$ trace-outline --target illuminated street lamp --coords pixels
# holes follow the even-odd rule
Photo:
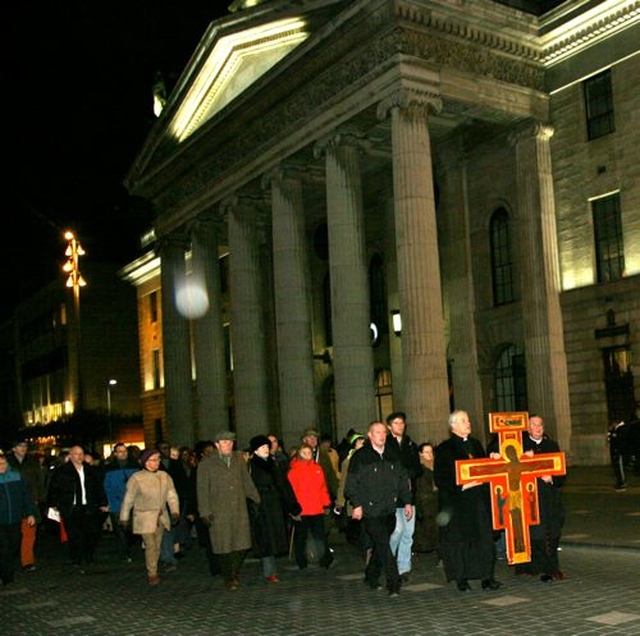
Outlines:
[[[67,274],[66,287],[73,289],[73,313],[70,326],[69,349],[69,397],[72,407],[69,411],[81,410],[83,405],[81,374],[81,340],[80,317],[80,288],[85,286],[86,282],[79,271],[79,257],[84,255],[85,251],[77,240],[73,232],[67,230],[63,236],[68,243],[65,253],[67,260],[62,269]]]
[[[74,293],[77,289],[79,295],[79,288],[86,286],[86,282],[80,273],[78,260],[80,256],[86,255],[81,245],[76,239],[74,233],[70,231],[66,231],[64,237],[69,242],[65,252],[68,259],[62,268],[64,272],[68,273],[68,277],[65,285],[70,288],[74,287]]]
[[[109,437],[109,442],[111,445],[112,439],[112,421],[111,398],[111,391],[113,386],[114,388],[117,384],[117,379],[109,379],[106,390],[107,394],[107,411],[108,415]]]

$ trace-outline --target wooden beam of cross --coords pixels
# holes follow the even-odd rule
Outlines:
[[[530,526],[540,524],[537,485],[536,479],[545,475],[553,476],[566,474],[565,456],[563,452],[538,454],[532,457],[523,454],[522,445],[522,431],[528,429],[528,412],[510,412],[508,413],[490,413],[489,418],[490,432],[498,434],[500,454],[500,459],[482,458],[456,461],[456,477],[458,486],[474,482],[489,483],[491,488],[492,521],[495,530],[505,530],[506,554],[510,565],[531,561]]]

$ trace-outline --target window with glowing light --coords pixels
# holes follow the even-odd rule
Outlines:
[[[597,272],[597,282],[608,282],[620,279],[624,276],[625,262],[619,194],[614,194],[591,201],[592,208]]]

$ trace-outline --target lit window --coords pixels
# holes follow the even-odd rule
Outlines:
[[[499,412],[527,411],[526,367],[524,355],[518,346],[510,344],[503,349],[494,367],[494,396],[495,410]]]
[[[499,306],[513,302],[515,298],[513,279],[513,265],[511,255],[511,246],[509,220],[509,216],[505,208],[499,208],[493,213],[490,224],[491,259],[492,273],[493,295],[494,306]]]
[[[593,140],[615,131],[614,112],[611,78],[611,73],[609,69],[583,81],[587,126],[587,135],[589,140]]]
[[[597,199],[592,201],[592,207],[597,273],[597,282],[607,282],[617,280],[624,276],[625,262],[620,209],[619,193]]]

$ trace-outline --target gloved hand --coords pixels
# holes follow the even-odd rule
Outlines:
[[[170,517],[171,519],[171,525],[174,526],[178,524],[179,520],[179,515],[176,513],[171,513]]]

